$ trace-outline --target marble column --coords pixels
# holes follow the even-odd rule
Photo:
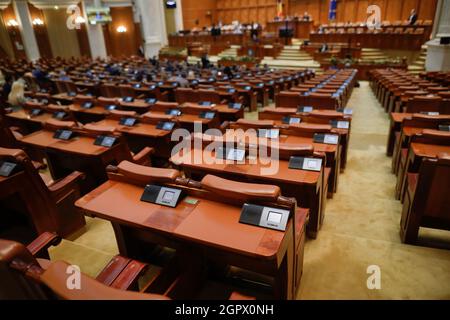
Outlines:
[[[433,39],[426,43],[428,48],[427,48],[426,71],[442,71],[446,72],[450,71],[450,45],[440,44],[442,37],[450,37],[450,0],[439,0],[437,6],[436,14],[434,22]]]
[[[93,6],[98,7],[102,6],[100,0],[83,0],[81,3],[83,10],[86,27],[90,49],[92,58],[107,58],[107,52],[103,32],[102,25],[93,25],[89,23],[86,11],[86,6]]]
[[[166,26],[165,23],[164,3],[160,0],[136,0],[135,3],[140,18],[143,36],[145,43],[145,55],[147,58],[158,55],[160,49],[168,43]]]
[[[175,10],[175,17],[176,31],[184,30],[183,18],[182,9],[182,1],[180,0],[176,0],[177,4],[177,6]]]
[[[13,2],[13,6],[18,24],[19,24],[19,28],[23,41],[27,58],[32,61],[38,60],[40,58],[40,54],[33,27],[30,14],[28,8],[28,4],[26,0],[17,0]]]

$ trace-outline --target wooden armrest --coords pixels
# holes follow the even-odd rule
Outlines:
[[[105,135],[112,134],[115,132],[116,128],[113,126],[100,125],[93,123],[88,123],[83,126],[83,130],[89,133],[95,134],[98,135]]]
[[[38,170],[42,170],[47,168],[47,165],[44,163],[43,163],[36,161],[32,161],[32,163],[35,169]]]
[[[245,126],[256,126],[259,128],[270,128],[274,126],[275,125],[275,121],[271,120],[253,120],[245,119],[241,118],[236,121],[237,124]]]
[[[231,297],[230,295],[229,300],[256,300],[256,297],[246,296],[237,292],[232,292]]]
[[[43,253],[46,253],[49,247],[58,245],[61,242],[62,238],[56,234],[54,233],[48,232],[44,232],[29,244],[27,246],[28,251],[34,256],[39,256]]]
[[[201,182],[202,188],[229,199],[235,199],[244,201],[255,200],[276,202],[281,193],[279,187],[274,185],[256,184],[238,182],[225,179],[210,175],[206,175]]]
[[[140,276],[144,273],[148,266],[147,264],[135,260],[131,260],[124,269],[118,276],[114,281],[111,286],[111,287],[122,290],[137,290],[138,288],[137,283]]]
[[[133,156],[133,162],[140,165],[145,165],[150,164],[150,155],[154,153],[154,149],[149,147],[145,147],[138,153],[134,155]]]
[[[116,256],[112,258],[105,268],[97,275],[96,280],[108,286],[111,286],[112,284],[119,275],[131,261],[131,259],[118,255],[116,255]]]
[[[170,299],[162,295],[141,293],[121,290],[109,287],[81,273],[81,281],[82,287],[78,290],[72,290],[66,285],[68,277],[71,275],[66,272],[70,265],[62,261],[57,261],[52,263],[51,263],[41,276],[41,281],[57,295],[62,299],[71,300],[168,300]]]
[[[85,174],[77,171],[75,171],[71,173],[71,174],[64,178],[60,180],[55,182],[48,186],[49,190],[50,191],[52,196],[57,202],[61,199],[69,192],[73,190],[78,188],[78,182],[83,179],[85,178]]]
[[[137,95],[137,99],[144,99],[145,98],[145,94],[142,94],[138,96]]]
[[[12,134],[16,140],[20,140],[25,136],[18,130],[13,130],[11,127],[10,129]]]
[[[228,127],[229,129],[230,123],[229,121],[223,121],[225,122],[221,122],[223,123],[221,124],[219,129],[222,131],[223,134]]]
[[[117,167],[117,171],[121,174],[132,180],[136,180],[141,182],[148,183],[152,181],[162,183],[168,183],[175,182],[177,178],[181,176],[181,174],[178,170],[172,169],[168,169],[149,167],[140,165],[127,161],[122,161]]]
[[[224,99],[220,101],[220,104],[227,104],[227,99]]]

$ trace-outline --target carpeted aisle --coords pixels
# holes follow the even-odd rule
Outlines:
[[[306,244],[303,277],[300,291],[298,295],[298,299],[450,299],[450,233],[425,230],[421,234],[423,239],[447,246],[447,250],[405,245],[400,243],[399,230],[401,204],[394,199],[395,176],[390,173],[390,159],[385,154],[388,126],[388,117],[381,108],[373,95],[367,82],[361,82],[361,88],[355,89],[348,107],[354,110],[349,156],[346,172],[341,175],[337,194],[327,204],[324,225],[316,240],[308,240]],[[117,252],[114,234],[109,223],[99,219],[88,219],[86,232],[73,241],[67,241],[51,251],[51,259],[63,259],[71,263],[79,265],[83,271],[94,277]],[[369,265],[378,265],[381,271],[381,290],[368,290],[366,283],[369,274],[365,271]],[[255,118],[255,114],[245,116]]]

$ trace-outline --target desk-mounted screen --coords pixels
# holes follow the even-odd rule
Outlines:
[[[439,125],[439,130],[442,131],[450,132],[450,125]]]
[[[430,116],[438,116],[441,114],[438,112],[419,112],[422,114]]]
[[[301,123],[301,118],[293,117],[292,117],[287,116],[282,118],[282,123],[285,124],[296,124]]]
[[[246,152],[245,149],[238,149],[232,148],[226,149],[221,147],[217,149],[216,157],[220,159],[228,160],[233,161],[240,161],[238,162],[244,161]]]
[[[258,129],[258,137],[263,138],[274,139],[278,139],[279,137],[279,129]]]
[[[180,116],[182,113],[180,109],[170,109],[166,111],[166,114],[169,115],[176,116]]]
[[[183,195],[183,191],[180,189],[166,187],[162,186],[154,185],[147,185],[145,188],[140,200],[142,201],[170,207],[176,207],[181,199]]]
[[[309,113],[313,111],[313,107],[311,106],[299,106],[297,112],[300,113]]]
[[[82,104],[82,108],[85,109],[89,109],[93,108],[94,105],[93,102],[85,102]]]
[[[175,122],[165,121],[161,121],[157,124],[156,128],[160,130],[171,131],[172,131],[175,125]]]
[[[119,122],[122,125],[130,127],[134,126],[137,122],[137,119],[129,117],[130,118],[124,117],[126,118],[121,118]]]
[[[7,177],[11,176],[13,174],[18,171],[19,167],[18,164],[12,162],[4,161],[2,162],[0,162],[0,176]]]
[[[109,111],[116,110],[117,108],[117,106],[113,104],[109,105],[108,105],[104,108]]]
[[[157,99],[153,98],[149,98],[145,99],[145,102],[152,105],[156,103],[157,101]]]
[[[57,112],[53,113],[53,116],[52,117],[58,120],[60,120],[64,119],[67,115],[67,113],[63,111],[56,111]]]
[[[344,129],[349,129],[350,127],[350,122],[348,121],[343,121],[334,120],[330,121],[330,123],[333,128]]]
[[[343,113],[345,115],[351,115],[353,114],[353,110],[351,109],[346,108],[344,109],[340,108],[342,109],[338,109],[337,111]]]
[[[289,168],[292,169],[300,170],[315,171],[320,172],[322,167],[322,159],[319,158],[315,158],[301,157],[294,156],[290,158],[289,163]]]
[[[203,101],[199,102],[199,105],[204,106],[211,106],[212,104],[212,102],[210,101]]]
[[[108,136],[98,136],[95,141],[94,144],[100,146],[101,146],[109,148],[113,146],[117,141],[117,139],[116,137]]]
[[[229,103],[228,106],[230,109],[240,110],[242,108],[242,104],[240,103]]]
[[[239,222],[245,224],[282,231],[285,231],[290,215],[289,210],[257,205],[245,203],[242,208]]]
[[[40,115],[44,112],[43,111],[42,109],[32,109],[30,113],[31,117],[35,117]]]
[[[139,83],[135,84],[132,86],[137,89],[141,88],[143,86]]]
[[[322,134],[316,133],[315,135],[314,133],[313,141],[316,143],[320,143],[336,145],[339,143],[339,135],[331,134]]]
[[[71,92],[68,92],[68,96],[70,97],[74,97],[78,94],[77,93],[73,91],[69,91]]]
[[[211,120],[212,119],[215,117],[215,112],[207,111],[203,111],[205,112],[201,112],[199,116],[200,118],[205,119]]]
[[[134,102],[134,98],[132,97],[127,96],[129,97],[124,97],[123,100],[124,102],[129,103]]]
[[[76,135],[73,131],[65,129],[58,129],[55,133],[53,137],[56,139],[64,140],[68,140],[72,139]]]

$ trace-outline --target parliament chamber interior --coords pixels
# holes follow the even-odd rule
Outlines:
[[[0,299],[103,300],[450,300],[450,0],[39,0],[0,0]]]

